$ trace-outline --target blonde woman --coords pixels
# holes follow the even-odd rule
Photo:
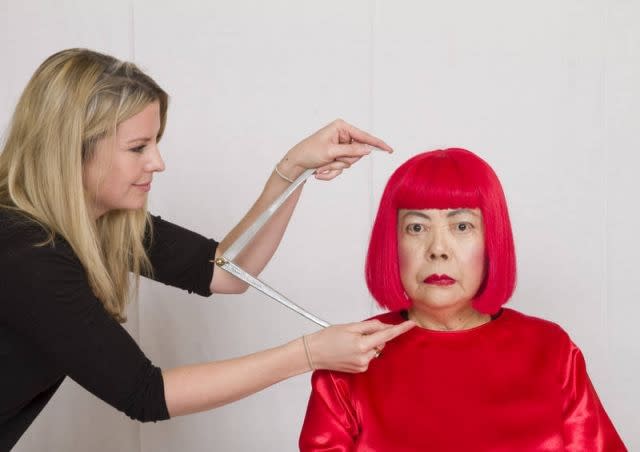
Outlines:
[[[104,401],[139,421],[153,421],[214,408],[246,396],[277,382],[314,368],[361,373],[383,344],[415,325],[411,321],[393,327],[374,321],[330,327],[306,337],[313,364],[307,358],[302,339],[244,357],[165,370],[155,367],[121,326],[130,291],[130,274],[136,286],[140,274],[204,296],[216,293],[243,293],[247,286],[225,272],[215,271],[211,262],[289,185],[290,180],[309,168],[319,168],[316,178],[329,181],[369,152],[367,144],[391,151],[382,141],[340,120],[332,123],[294,146],[276,166],[257,201],[234,229],[219,243],[147,213],[146,205],[154,174],[165,169],[158,147],[166,122],[168,96],[157,84],[134,65],[87,49],[69,49],[52,55],[34,72],[17,105],[0,158],[0,335],[3,339],[0,357],[0,450],[11,449],[68,375]],[[276,250],[300,194],[299,188],[238,258],[238,263],[254,275],[260,273]]]

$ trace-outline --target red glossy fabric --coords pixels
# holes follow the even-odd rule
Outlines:
[[[603,408],[587,375],[583,356],[564,331],[555,324],[505,308],[500,317],[477,328],[456,332],[437,332],[416,327],[388,344],[379,358],[372,361],[367,372],[359,374],[318,371],[312,377],[313,388],[299,442],[301,451],[371,451],[382,452],[431,451],[626,451],[625,447]],[[402,319],[399,313],[388,313],[377,317],[385,323],[400,323]]]

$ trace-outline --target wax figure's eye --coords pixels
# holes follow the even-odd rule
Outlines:
[[[425,229],[423,225],[415,223],[411,224],[410,224],[406,227],[406,231],[410,233],[419,233],[424,231]]]
[[[461,223],[457,223],[455,226],[456,231],[461,232],[465,232],[470,231],[474,227],[471,223],[467,222],[459,222]]]

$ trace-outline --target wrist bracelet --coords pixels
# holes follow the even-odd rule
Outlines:
[[[278,168],[278,164],[276,164],[274,169],[277,175],[283,179],[289,182],[289,183],[293,183],[295,181],[291,179],[282,174]]]
[[[311,355],[307,340],[306,335],[303,335],[302,337],[305,353],[310,370],[314,371],[315,369],[311,356]]]

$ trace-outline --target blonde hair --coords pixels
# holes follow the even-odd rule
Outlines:
[[[45,244],[52,243],[57,233],[68,242],[85,269],[90,286],[107,311],[119,321],[125,321],[125,306],[133,294],[132,283],[137,287],[140,273],[150,273],[152,269],[145,250],[145,237],[151,237],[151,223],[146,209],[109,211],[97,220],[93,220],[83,184],[83,163],[91,159],[98,141],[115,134],[117,125],[141,111],[152,102],[159,102],[161,125],[158,140],[165,128],[168,96],[154,81],[133,64],[88,49],[68,49],[49,56],[35,72],[21,96],[14,112],[0,160],[0,207],[20,211],[40,224],[49,234]]]

